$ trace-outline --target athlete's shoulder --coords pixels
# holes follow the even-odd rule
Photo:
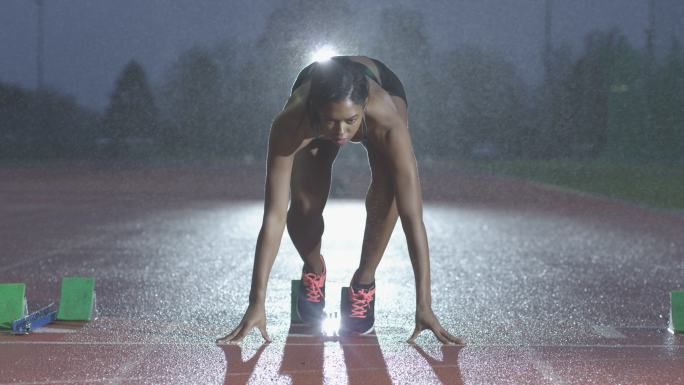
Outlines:
[[[367,114],[369,117],[376,125],[385,127],[397,125],[397,121],[402,120],[396,105],[389,94],[379,86],[371,86],[369,102],[367,108]]]
[[[302,116],[306,110],[310,86],[310,80],[307,80],[292,92],[278,116],[284,119],[291,119]]]
[[[272,124],[271,130],[271,134],[278,142],[283,141],[300,143],[311,135],[310,125],[306,105],[308,89],[307,83],[292,93],[282,110],[276,116]]]

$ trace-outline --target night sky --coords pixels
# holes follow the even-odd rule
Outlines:
[[[285,1],[253,0],[248,2],[175,0],[171,1],[155,0],[45,0],[45,83],[75,97],[79,103],[96,108],[106,107],[115,79],[122,68],[130,59],[136,59],[144,65],[152,82],[158,81],[166,68],[172,63],[180,52],[196,44],[210,46],[228,37],[244,41],[254,40],[259,34],[273,8]],[[400,3],[420,9],[424,14],[428,36],[436,48],[445,49],[465,43],[487,46],[503,52],[519,69],[527,82],[535,82],[541,70],[540,49],[543,42],[544,22],[544,0],[476,0],[408,1],[396,2],[382,1],[368,2],[348,0],[361,25],[368,25],[369,39],[373,38],[373,23],[384,6]],[[646,0],[554,0],[554,42],[570,41],[577,51],[581,48],[583,36],[592,29],[615,26],[621,29],[637,47],[642,47],[648,19],[648,8]],[[2,0],[0,7],[0,81],[18,84],[31,88],[35,87],[36,7],[33,0]],[[680,0],[663,0],[675,3]]]

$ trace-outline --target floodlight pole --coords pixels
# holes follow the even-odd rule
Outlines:
[[[37,14],[38,18],[37,27],[37,31],[36,60],[37,82],[37,89],[42,90],[44,86],[44,73],[43,62],[44,40],[44,31],[43,12],[44,0],[35,0],[37,8]]]
[[[648,18],[649,16],[648,26],[645,31],[646,37],[646,44],[648,71],[652,71],[652,67],[655,60],[654,40],[656,32],[655,7],[655,0],[649,0],[649,9]]]
[[[544,62],[545,79],[547,82],[550,80],[552,43],[551,39],[552,25],[552,12],[553,4],[552,0],[545,0],[545,9],[544,48],[543,56]]]

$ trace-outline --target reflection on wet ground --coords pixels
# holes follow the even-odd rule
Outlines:
[[[0,334],[0,384],[57,383],[291,384],[384,383],[437,384],[501,383],[684,383],[682,336],[668,333],[669,291],[683,289],[684,219],[669,214],[498,179],[482,183],[482,177],[464,174],[442,175],[443,185],[458,186],[451,201],[425,201],[423,214],[430,247],[434,310],[444,326],[467,341],[466,347],[440,345],[429,332],[422,333],[415,347],[404,342],[412,332],[415,306],[413,275],[401,226],[397,226],[376,276],[376,334],[364,337],[328,337],[290,328],[290,281],[301,275],[301,261],[286,234],[272,272],[267,301],[268,328],[274,343],[263,345],[256,331],[240,345],[216,346],[213,341],[237,325],[246,307],[254,249],[263,209],[261,200],[236,200],[228,194],[199,194],[186,184],[164,184],[171,190],[155,193],[156,181],[137,190],[134,184],[120,185],[122,179],[101,177],[94,185],[75,184],[67,177],[22,182],[21,172],[0,188],[0,282],[26,282],[29,309],[35,309],[59,297],[59,282],[64,275],[95,276],[100,318],[86,324],[54,324],[35,334],[18,337]],[[358,262],[365,219],[363,200],[332,198],[324,214],[326,226],[323,243],[330,285],[347,285]],[[197,185],[211,188],[201,175],[192,176]],[[484,187],[494,185],[503,192],[505,199]]]

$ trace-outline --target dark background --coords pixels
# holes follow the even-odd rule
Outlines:
[[[680,41],[684,36],[684,3],[676,0],[546,1],[435,1],[421,2],[301,1],[166,1],[4,0],[0,6],[0,159],[13,162],[58,159],[132,160],[136,162],[216,160],[263,162],[269,125],[285,101],[297,72],[312,60],[313,52],[327,44],[341,54],[360,54],[380,59],[397,73],[406,86],[409,102],[409,121],[417,157],[424,159],[568,159],[679,164],[684,160],[684,58]]]

